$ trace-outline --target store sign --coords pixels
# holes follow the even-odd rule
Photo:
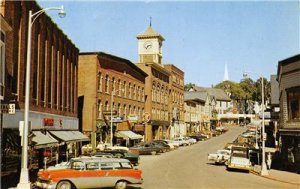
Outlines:
[[[136,115],[129,115],[127,119],[129,120],[127,121],[135,121],[135,122],[139,120],[139,117]]]
[[[54,126],[54,119],[52,118],[45,118],[43,119],[44,125],[45,126]]]

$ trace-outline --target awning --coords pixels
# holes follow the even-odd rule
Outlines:
[[[88,141],[90,140],[87,136],[78,131],[49,131],[53,136],[58,138],[60,140],[67,142],[73,142]]]
[[[121,138],[134,140],[139,139],[143,139],[143,136],[135,133],[131,131],[127,130],[128,131],[119,131],[114,135],[117,137],[121,137]]]
[[[38,131],[33,131],[34,137],[32,138],[32,142],[35,143],[34,148],[36,149],[50,147],[56,146],[58,145],[58,141],[52,137],[49,133],[43,134],[42,132]]]

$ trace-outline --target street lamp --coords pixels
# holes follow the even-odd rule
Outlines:
[[[265,160],[265,137],[266,139],[265,129],[264,112],[264,83],[263,76],[259,76],[261,79],[262,96],[262,158],[261,171],[261,175],[268,175],[268,172]],[[244,72],[243,75],[244,77],[248,77],[248,74],[251,72]]]
[[[116,93],[117,92],[121,90],[113,90],[111,94],[111,113],[110,128],[110,144],[112,148],[113,145],[113,97]],[[123,91],[122,88],[121,91]]]
[[[28,119],[29,111],[29,105],[30,77],[30,71],[31,49],[31,43],[32,27],[34,22],[37,18],[39,16],[48,10],[59,10],[59,13],[58,13],[61,18],[65,16],[66,14],[64,10],[63,6],[59,7],[51,7],[40,10],[32,14],[32,10],[29,11],[28,24],[27,48],[26,70],[25,92],[25,97],[24,118],[24,126],[22,138],[23,142],[22,151],[22,165],[20,175],[20,180],[18,184],[17,188],[24,189],[31,188],[31,185],[29,180],[28,165],[28,137],[27,139],[28,133],[29,123]]]

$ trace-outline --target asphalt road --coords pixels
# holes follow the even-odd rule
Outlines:
[[[143,172],[144,183],[140,187],[144,189],[199,189],[203,188],[208,189],[229,189],[236,188],[241,189],[245,188],[254,189],[270,189],[281,188],[279,189],[288,188],[297,188],[297,186],[267,179],[250,173],[234,171],[227,171],[225,166],[211,164],[207,160],[207,154],[223,148],[227,142],[231,142],[241,133],[246,130],[245,128],[235,127],[230,127],[229,131],[217,137],[214,137],[206,141],[199,142],[193,145],[185,147],[180,147],[179,149],[159,155],[153,155],[141,156],[141,162],[139,167]]]

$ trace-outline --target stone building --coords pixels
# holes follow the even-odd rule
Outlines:
[[[120,136],[116,131],[123,130],[137,130],[139,133],[144,135],[144,128],[142,124],[145,112],[145,81],[147,74],[129,60],[102,52],[84,52],[79,55],[78,93],[79,99],[80,125],[82,125],[82,131],[90,136],[97,133],[97,139],[91,139],[95,140],[110,143],[111,120],[113,122],[113,133],[114,143],[117,143],[115,135]],[[117,127],[117,123],[129,121],[130,125],[126,128],[122,127],[121,124]],[[130,139],[135,134],[130,131],[131,135],[126,137]],[[113,111],[113,118],[111,119],[111,114]]]

